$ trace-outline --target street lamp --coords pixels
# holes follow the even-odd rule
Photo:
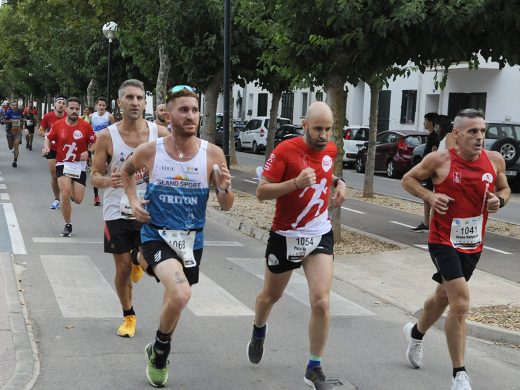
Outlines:
[[[111,81],[111,61],[112,47],[111,49],[112,40],[116,38],[116,34],[118,27],[117,23],[113,22],[108,22],[103,25],[102,30],[103,34],[108,40],[108,55],[107,78],[107,105],[111,108],[111,95],[110,91]]]

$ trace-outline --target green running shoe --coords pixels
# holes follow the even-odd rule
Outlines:
[[[168,379],[168,367],[169,361],[167,361],[164,367],[160,368],[156,367],[155,362],[156,357],[154,352],[152,342],[145,347],[145,351],[148,361],[146,370],[146,374],[150,384],[155,387],[163,387],[166,383]]]

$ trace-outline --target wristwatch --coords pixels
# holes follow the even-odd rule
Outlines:
[[[499,208],[500,208],[504,207],[505,203],[505,201],[502,197],[498,196],[497,196],[499,200],[500,203]]]

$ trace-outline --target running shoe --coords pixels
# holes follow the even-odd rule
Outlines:
[[[452,383],[451,390],[472,390],[470,382],[470,379],[466,371],[461,371],[456,374],[456,377],[452,379]]]
[[[54,209],[55,210],[60,208],[60,201],[56,199],[51,203],[50,208],[50,209]]]
[[[13,160],[12,167],[17,167],[17,163],[18,162],[14,161]]]
[[[117,334],[118,336],[123,337],[129,338],[134,337],[135,333],[136,323],[136,316],[134,315],[128,315],[123,317],[123,322],[118,329]]]
[[[422,340],[413,339],[411,335],[414,324],[410,322],[405,324],[403,330],[405,334],[406,339],[408,343],[406,354],[407,359],[413,368],[419,368],[422,366],[423,356],[423,345]]]
[[[64,237],[70,237],[72,234],[72,225],[70,224],[65,224],[64,230],[62,231],[61,235]]]
[[[322,370],[321,366],[317,366],[315,367],[307,369],[304,378],[304,382],[315,390],[333,390],[334,386],[326,381],[326,378]]]
[[[94,206],[99,206],[101,205],[100,200],[100,198],[97,194],[94,198]]]
[[[411,228],[411,231],[417,232],[424,231],[428,231],[429,229],[428,225],[427,227],[422,221],[417,227],[413,228]]]
[[[169,361],[166,362],[165,366],[161,368],[156,366],[155,362],[156,358],[152,343],[150,343],[145,347],[145,351],[148,361],[146,371],[146,375],[149,382],[152,386],[157,387],[163,387],[166,383],[168,379],[168,369]]]
[[[139,253],[139,249],[134,249],[130,251],[130,252],[132,264],[131,279],[133,283],[138,283],[144,275],[144,271],[139,264],[138,259]]]
[[[259,364],[263,356],[264,349],[263,346],[265,338],[256,338],[253,334],[249,343],[248,342],[247,350],[249,361],[253,364]],[[267,323],[266,325],[266,335],[267,333]]]

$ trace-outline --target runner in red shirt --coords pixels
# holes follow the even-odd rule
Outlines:
[[[80,110],[80,101],[77,97],[72,97],[67,100],[66,108],[67,110],[67,117],[54,123],[45,140],[43,150],[44,154],[48,154],[51,150],[51,144],[55,144],[56,154],[56,171],[61,200],[60,198],[62,212],[65,223],[65,228],[61,234],[65,237],[71,236],[72,229],[71,220],[71,198],[79,205],[82,201],[85,193],[86,177],[86,164],[88,157],[88,152],[89,146],[95,143],[96,139],[95,133],[89,123],[79,118]]]
[[[40,123],[39,131],[39,135],[43,137],[49,132],[54,122],[63,118],[66,116],[65,108],[66,104],[66,98],[62,96],[59,96],[54,99],[54,111],[45,114]],[[50,151],[43,156],[47,159],[49,169],[51,176],[51,187],[55,198],[49,207],[52,209],[56,209],[60,208],[60,196],[59,187],[57,182],[56,169],[56,151],[55,147],[51,142],[50,147]]]
[[[248,346],[248,355],[251,363],[258,364],[263,357],[263,345],[267,329],[267,320],[273,305],[281,296],[290,279],[293,270],[303,266],[308,283],[311,309],[311,317],[309,326],[310,344],[310,357],[304,377],[305,382],[317,389],[329,389],[334,388],[326,380],[321,367],[321,357],[324,351],[329,327],[329,300],[333,271],[333,247],[334,243],[331,224],[328,217],[329,191],[333,190],[332,207],[339,207],[346,198],[346,186],[342,179],[333,176],[332,171],[337,152],[334,144],[329,140],[332,129],[333,116],[329,106],[322,102],[315,102],[308,109],[307,116],[303,122],[304,136],[282,142],[277,146],[264,166],[263,174],[257,189],[258,200],[276,199],[276,210],[266,250],[266,265],[264,285],[256,300],[253,333]]]
[[[433,295],[425,301],[423,311],[417,323],[407,323],[404,328],[405,334],[408,342],[407,359],[414,368],[422,366],[423,352],[422,340],[425,333],[441,317],[449,304],[450,308],[445,323],[445,331],[453,369],[452,389],[472,389],[464,364],[464,359],[466,328],[465,319],[469,308],[470,296],[467,282],[470,278],[479,260],[482,251],[488,213],[494,213],[508,201],[511,193],[505,174],[505,163],[501,153],[483,150],[486,127],[483,113],[477,110],[466,109],[459,112],[455,118],[453,132],[457,144],[456,148],[432,153],[425,157],[420,164],[415,167],[404,176],[402,184],[407,191],[421,198],[430,205],[434,214],[431,221],[428,242],[429,251],[437,271],[432,278],[439,283]],[[434,192],[422,186],[421,182],[431,177],[434,185]]]

